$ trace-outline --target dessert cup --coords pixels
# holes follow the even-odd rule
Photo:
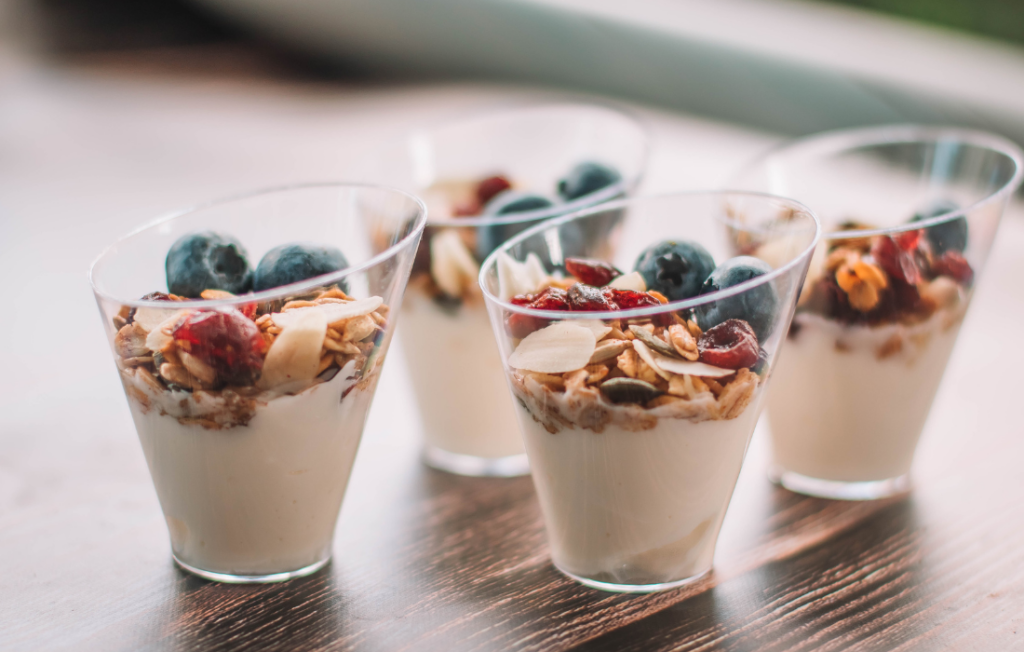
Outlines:
[[[914,453],[975,286],[987,258],[1004,208],[1021,180],[1021,151],[1000,137],[970,131],[914,126],[898,126],[834,132],[799,140],[768,153],[739,174],[730,186],[781,194],[808,204],[821,218],[824,234],[812,264],[774,381],[767,408],[774,458],[771,479],[796,492],[834,499],[875,499],[907,491]]]
[[[647,592],[677,587],[710,571],[716,542],[760,409],[764,392],[818,236],[817,221],[804,207],[790,200],[758,194],[725,192],[683,194],[618,201],[539,225],[503,244],[483,263],[480,280],[512,398],[511,403],[527,449],[555,567],[571,578],[593,588],[623,592]],[[588,234],[581,256],[611,263],[623,271],[631,270],[639,252],[656,241],[674,241],[682,236],[703,246],[720,262],[738,251],[762,258],[771,268],[765,274],[722,290],[683,300],[604,312],[539,310],[522,305],[524,280],[536,257],[555,286],[573,283],[560,277],[575,264],[563,252],[575,248],[580,232]],[[748,316],[758,333],[746,362],[725,368],[704,363],[706,353],[697,349],[705,336],[736,321],[737,307],[756,311]]]
[[[410,195],[388,188],[339,184],[320,184],[269,190],[196,207],[156,221],[115,242],[92,266],[91,280],[117,368],[169,530],[174,561],[184,569],[210,580],[239,583],[279,581],[310,574],[329,562],[336,522],[425,218],[425,205]],[[203,291],[210,300],[148,294],[169,289],[164,257],[180,237],[209,232],[232,235],[243,249],[256,256],[285,243],[301,242],[343,249],[348,268],[272,289],[235,296],[219,291]]]
[[[398,331],[424,425],[424,461],[436,468],[468,476],[513,476],[528,473],[528,462],[505,395],[500,363],[477,282],[479,263],[501,242],[538,222],[590,205],[630,195],[640,181],[646,160],[646,139],[643,129],[631,118],[615,110],[589,105],[554,105],[513,110],[462,120],[412,134],[401,146],[381,157],[379,178],[424,198],[428,206],[428,222],[403,304],[403,327]],[[621,175],[617,181],[571,201],[554,200],[553,206],[501,215],[483,215],[484,206],[474,204],[473,183],[493,175],[503,175],[517,191],[555,197],[558,180],[576,164],[592,160],[614,168]]]

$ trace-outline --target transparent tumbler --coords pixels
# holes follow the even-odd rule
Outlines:
[[[895,126],[834,132],[799,140],[768,153],[741,172],[730,186],[781,194],[805,203],[821,218],[824,235],[815,255],[775,377],[767,411],[774,455],[771,478],[795,492],[836,499],[874,499],[907,491],[914,452],[1006,204],[1021,181],[1021,151],[1000,137],[971,131],[915,126]]]
[[[817,221],[805,207],[787,199],[748,193],[721,192],[670,195],[614,202],[540,225],[506,242],[483,263],[480,279],[511,395],[509,401],[526,445],[555,567],[585,585],[609,591],[640,592],[668,589],[694,580],[710,570],[716,542],[756,421],[778,351],[783,342],[818,235]],[[731,266],[731,282],[695,295],[704,282],[712,283]],[[663,294],[673,282],[691,297],[671,301]],[[622,274],[577,260],[577,256],[613,264]],[[659,242],[668,244],[658,255],[639,255]],[[732,276],[741,269],[758,271],[754,276]],[[534,275],[539,264],[546,276]]]
[[[585,104],[561,104],[513,109],[459,120],[415,133],[393,150],[382,153],[376,178],[414,193],[426,201],[429,217],[404,302],[400,338],[422,418],[425,461],[433,467],[462,475],[513,476],[529,472],[522,442],[514,427],[497,355],[477,281],[480,262],[503,241],[541,221],[594,204],[630,195],[639,183],[646,163],[647,143],[644,131],[634,119],[614,109]],[[612,172],[602,177],[600,170],[573,174],[574,166],[594,164]],[[559,180],[568,178],[571,183],[560,187]]]
[[[324,183],[270,190],[199,206],[157,221],[115,242],[93,263],[91,280],[117,368],[168,527],[174,560],[184,569],[208,579],[226,582],[270,582],[310,574],[329,562],[337,518],[425,219],[425,205],[410,195],[388,188]],[[269,250],[293,243],[340,249],[349,265],[341,270],[263,291],[242,293],[252,284],[246,275]],[[184,236],[190,244],[187,273],[175,272],[175,289],[192,285],[186,297],[173,294],[164,263],[170,248]],[[205,284],[234,284],[235,295],[221,288],[200,288]],[[202,276],[203,260],[217,276]]]

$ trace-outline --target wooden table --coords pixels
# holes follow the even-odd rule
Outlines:
[[[247,50],[226,46],[76,57],[71,63],[49,63],[0,40],[0,273],[4,280],[3,365],[0,369],[0,650],[284,649],[289,650],[1024,650],[1024,428],[1017,416],[1024,366],[1024,219],[1019,208],[1006,219],[932,413],[914,469],[916,487],[909,497],[869,503],[836,502],[800,497],[767,483],[765,432],[757,431],[719,541],[714,574],[685,589],[649,596],[610,595],[573,584],[552,568],[531,480],[464,479],[427,469],[418,461],[418,426],[399,349],[389,357],[338,526],[333,564],[310,578],[269,586],[227,586],[204,582],[173,567],[163,520],[101,330],[85,275],[89,262],[115,236],[165,210],[250,188],[303,180],[357,177],[376,144],[420,123],[488,107],[566,98],[554,91],[479,85],[380,85],[304,80]],[[648,192],[705,187],[720,183],[734,167],[778,138],[733,126],[636,107],[655,135]]]

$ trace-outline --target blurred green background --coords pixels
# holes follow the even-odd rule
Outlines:
[[[1024,0],[818,0],[825,2],[881,11],[893,15],[922,21],[936,25],[959,29],[1024,44]]]

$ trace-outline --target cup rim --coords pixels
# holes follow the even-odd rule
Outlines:
[[[505,310],[551,320],[591,319],[596,320],[627,319],[637,318],[689,309],[741,294],[783,276],[805,260],[809,261],[821,238],[821,228],[819,220],[813,211],[798,201],[786,197],[755,191],[717,190],[713,191],[698,190],[692,191],[665,193],[624,199],[592,207],[541,223],[504,242],[482,262],[478,279],[478,283],[487,301],[496,304]],[[532,309],[501,300],[489,290],[485,281],[488,271],[497,265],[498,256],[524,240],[547,229],[578,219],[648,201],[690,197],[694,196],[749,197],[765,200],[778,201],[807,214],[811,218],[814,229],[814,236],[806,247],[784,265],[767,273],[731,287],[704,295],[651,307],[609,311],[552,311]],[[748,231],[763,230],[730,218],[719,220],[725,225],[733,225]],[[793,229],[794,234],[805,229]]]
[[[739,179],[765,164],[771,157],[806,150],[813,154],[835,153],[847,150],[899,143],[959,142],[1002,154],[1014,163],[1014,172],[1002,186],[972,204],[922,220],[884,228],[825,232],[821,236],[822,241],[835,241],[895,234],[927,228],[962,217],[988,204],[1001,200],[1014,192],[1024,179],[1024,152],[1013,142],[999,135],[979,130],[946,126],[935,126],[908,123],[828,131],[794,139],[775,145],[753,159],[732,176],[730,183],[737,184]]]
[[[333,273],[266,290],[223,299],[188,299],[173,303],[174,309],[212,309],[237,306],[257,302],[269,301],[295,295],[336,282],[351,275],[363,272],[395,256],[419,238],[426,224],[427,207],[419,197],[398,188],[379,184],[337,181],[322,181],[272,186],[215,199],[172,211],[143,224],[118,238],[104,249],[91,263],[88,274],[90,284],[97,297],[135,308],[145,307],[166,309],[170,305],[165,301],[121,298],[103,291],[97,286],[97,267],[122,244],[144,232],[183,216],[214,207],[237,201],[288,192],[322,188],[380,190],[400,195],[412,200],[413,204],[418,208],[413,228],[397,242],[359,265],[351,266]]]
[[[621,119],[635,127],[640,141],[640,167],[633,179],[624,178],[616,183],[574,200],[547,208],[501,216],[479,215],[430,219],[429,226],[443,228],[455,227],[476,228],[494,225],[505,225],[540,220],[575,212],[609,200],[621,193],[635,191],[644,180],[649,163],[651,147],[650,130],[646,122],[632,109],[608,102],[550,102],[471,114],[462,118],[446,120],[416,128],[409,132],[399,141],[401,145],[407,145],[419,138],[429,137],[438,131],[494,121],[556,109],[597,109]]]

